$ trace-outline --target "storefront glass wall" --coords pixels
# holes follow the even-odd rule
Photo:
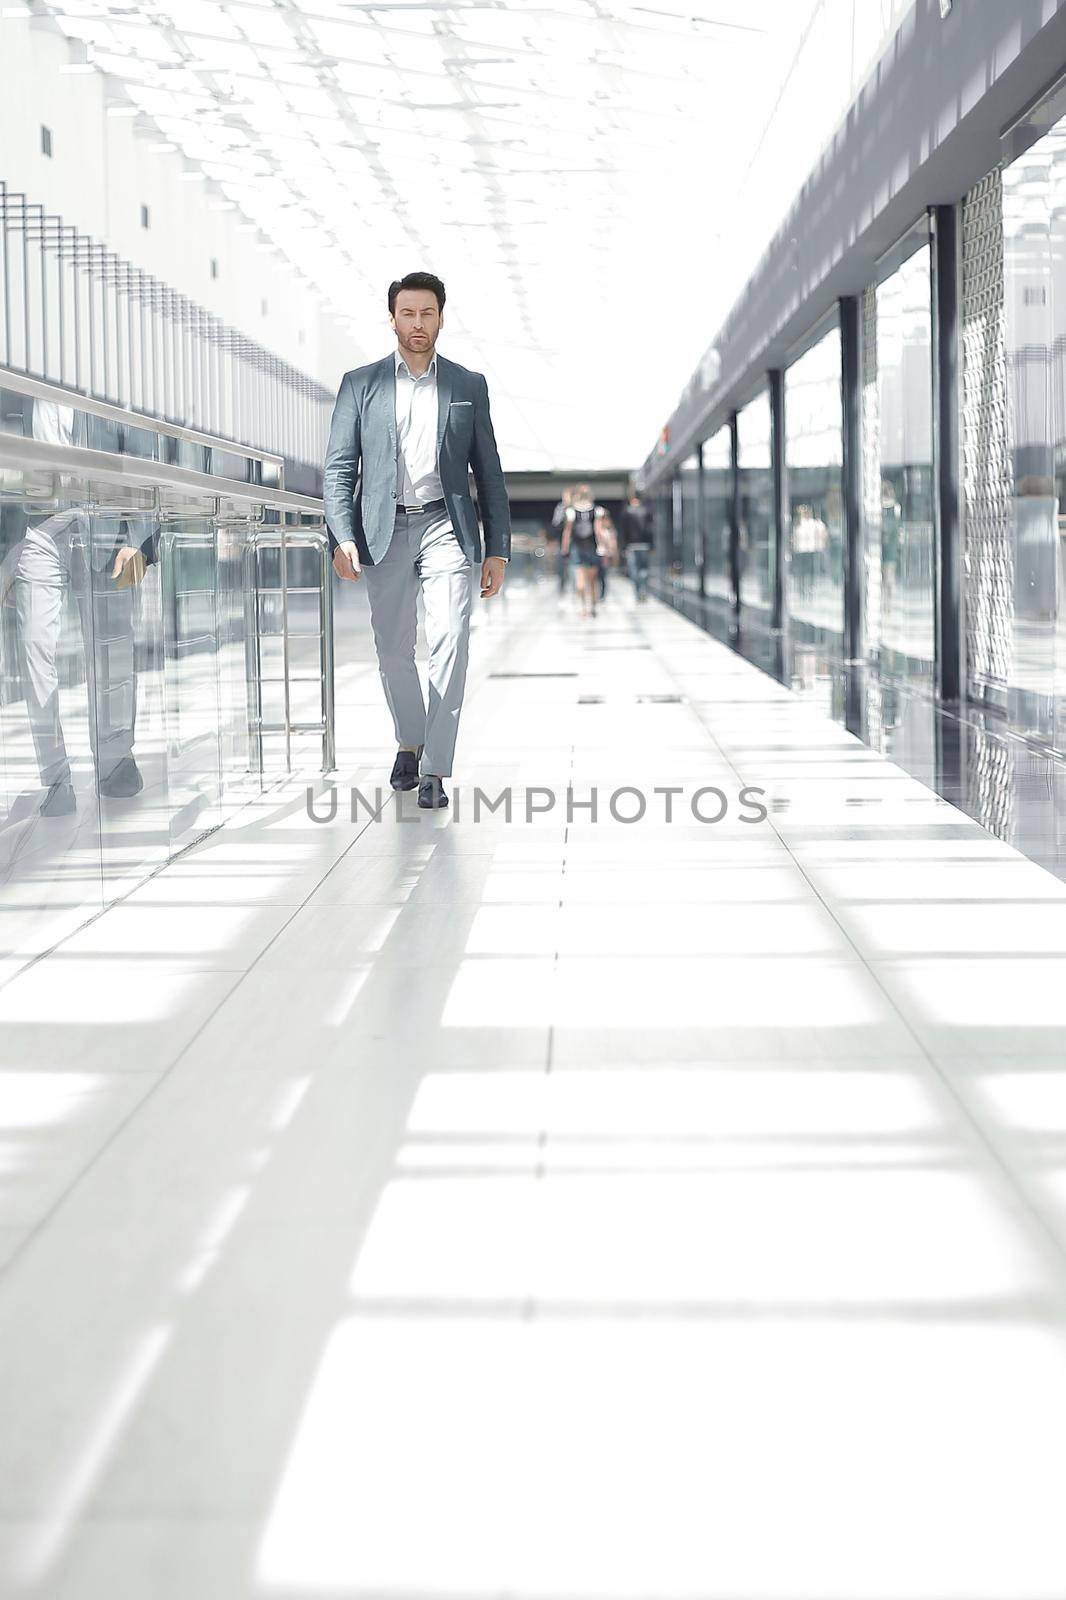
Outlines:
[[[729,565],[729,543],[732,508],[732,482],[730,429],[724,426],[703,444],[705,593],[709,596],[728,600],[730,596]]]
[[[694,454],[683,460],[680,473],[681,493],[681,534],[680,555],[681,569],[678,575],[684,588],[697,593],[699,586],[699,567],[701,558],[699,521],[700,513],[700,471],[698,454]]]
[[[671,559],[672,521],[672,495],[671,484],[669,480],[658,484],[651,492],[648,502],[651,506],[653,519],[653,545],[650,564],[651,572],[664,581],[668,578]]]
[[[771,416],[768,390],[764,390],[738,413],[738,445],[740,489],[739,559],[741,600],[744,605],[767,610],[772,606],[774,545],[771,455]]]
[[[842,432],[841,343],[839,328],[835,326],[785,372],[786,444],[790,526],[790,614],[793,623],[836,646],[843,643],[843,577],[844,509],[842,486],[843,437]]]
[[[876,333],[880,491],[878,511],[880,542],[880,667],[928,687],[932,683],[935,654],[934,584],[935,569],[933,469],[931,253],[925,243],[876,289]]]
[[[1012,473],[1011,524],[1013,580],[1013,638],[1008,671],[1010,718],[1021,728],[1066,750],[1066,475],[1066,120],[1060,122],[1003,171],[1003,199],[1008,443]]]
[[[684,512],[681,470],[680,466],[670,481],[669,488],[670,505],[669,518],[669,539],[667,551],[668,575],[669,582],[672,586],[681,584]]]

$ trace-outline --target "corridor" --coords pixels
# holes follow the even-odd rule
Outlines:
[[[59,1600],[461,1600],[1063,1600],[1060,1446],[1066,1414],[1066,887],[678,614],[614,578],[598,618],[584,622],[550,583],[517,583],[478,613],[451,811],[420,813],[387,789],[391,734],[357,592],[338,611],[336,815],[314,821],[303,781],[280,784],[0,988],[2,1136],[0,1239],[0,1592]],[[697,821],[690,797],[720,790],[723,820]],[[474,787],[513,806],[473,816]],[[765,791],[761,820],[739,806],[746,785]],[[383,787],[380,814],[349,802]]]

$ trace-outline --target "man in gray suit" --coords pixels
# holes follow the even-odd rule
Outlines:
[[[449,804],[442,780],[451,773],[467,670],[473,563],[480,563],[480,594],[485,600],[500,592],[510,551],[510,514],[503,473],[492,428],[486,378],[436,354],[445,298],[444,283],[429,273],[413,273],[390,285],[387,302],[398,348],[382,360],[346,373],[339,388],[325,461],[324,502],[335,571],[350,582],[365,577],[380,673],[399,748],[389,781],[395,789],[419,788],[418,805],[429,808]],[[416,596],[421,587],[429,652],[429,704],[427,712],[415,661]],[[469,481],[472,469],[484,531],[484,551]]]

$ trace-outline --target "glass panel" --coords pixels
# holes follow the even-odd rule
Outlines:
[[[77,477],[6,466],[0,474],[2,696],[0,706],[0,876],[4,890],[0,927],[0,970],[4,975],[72,932],[103,905],[99,825],[95,789],[96,723],[92,706],[93,658],[93,587],[89,485]],[[28,437],[53,425],[56,417],[22,401]]]
[[[705,594],[730,600],[729,555],[729,541],[732,511],[731,443],[729,427],[723,427],[703,444],[704,478],[704,518]]]
[[[681,475],[680,470],[670,481],[668,486],[667,523],[668,534],[666,544],[667,578],[672,588],[679,588],[681,584],[681,563],[683,532],[683,504]]]
[[[254,523],[250,517],[229,516],[218,522],[216,612],[218,635],[219,751],[223,809],[227,812],[258,786],[257,756],[249,714],[249,682],[255,670],[255,611],[252,580]]]
[[[935,651],[934,585],[931,257],[929,246],[924,246],[877,288],[877,346],[880,470],[881,666],[928,685],[932,682]]]
[[[323,716],[322,683],[320,676],[316,676],[313,680],[290,680],[289,712],[292,724],[313,725],[320,724]]]
[[[1012,473],[1011,526],[1013,553],[1013,648],[1009,671],[1010,712],[1017,726],[1066,749],[1066,516],[1062,515],[1066,491],[1066,124],[1063,120],[1003,172],[1003,206],[1008,407]]]
[[[0,392],[0,878],[7,891],[0,926],[0,977],[76,930],[88,918],[214,824],[259,785],[260,745],[256,728],[256,541],[277,537],[281,529],[263,527],[264,517],[291,517],[289,561],[290,672],[294,715],[313,726],[321,721],[322,552],[320,523],[286,510],[149,482],[159,436],[150,428],[19,390],[13,377]],[[276,587],[262,604],[279,664],[283,612],[278,555],[265,548],[261,565]],[[90,481],[61,469],[70,446],[100,451],[100,473]],[[312,731],[293,746],[295,760],[322,763],[322,735]],[[125,463],[107,457],[141,454],[144,481]],[[275,770],[286,749],[283,736],[267,748]],[[36,448],[48,465],[27,465],[27,449]]]
[[[164,523],[165,565],[166,722],[171,810],[171,847],[180,848],[192,836],[219,821],[220,785],[219,717],[216,644],[215,524],[212,517],[185,512],[167,515]]]
[[[289,670],[291,678],[319,678],[321,671],[321,643],[317,634],[306,636],[290,636],[289,651]],[[284,672],[284,642],[280,635],[262,639],[260,643],[260,661],[263,678],[281,679]],[[318,607],[316,601],[314,623],[318,624]]]
[[[653,549],[653,560],[660,573],[664,583],[669,583],[673,558],[673,484],[672,480],[660,486],[656,501],[656,522],[655,541]]]
[[[771,453],[771,411],[768,391],[764,391],[738,414],[738,454],[740,485],[739,561],[741,601],[746,605],[769,609],[773,599],[773,529]]]
[[[834,328],[785,372],[786,445],[790,520],[790,615],[802,638],[804,630],[837,646],[843,644],[843,551],[844,529],[842,481],[843,440],[842,435],[841,348],[839,328]]]
[[[131,503],[128,489],[97,482],[93,487],[91,582],[95,672],[93,706],[98,769],[106,791],[99,796],[99,816],[105,899],[126,891],[169,857],[171,844],[169,818],[172,803],[164,702],[164,623],[160,562],[162,549],[156,514]]]
[[[680,552],[681,570],[679,576],[683,587],[693,591],[698,591],[700,552],[698,548],[699,532],[699,469],[698,456],[692,455],[683,462],[681,470],[681,545]]]

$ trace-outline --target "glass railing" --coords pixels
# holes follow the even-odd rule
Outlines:
[[[6,388],[0,372],[0,936],[0,978],[53,944],[289,772],[319,773],[333,766],[332,626],[328,547],[320,502],[257,482],[278,466],[263,455],[238,454],[232,478],[219,472],[233,446],[164,429],[131,413],[117,414],[38,384],[34,393]],[[174,444],[187,461],[193,451],[197,466],[173,463]]]

